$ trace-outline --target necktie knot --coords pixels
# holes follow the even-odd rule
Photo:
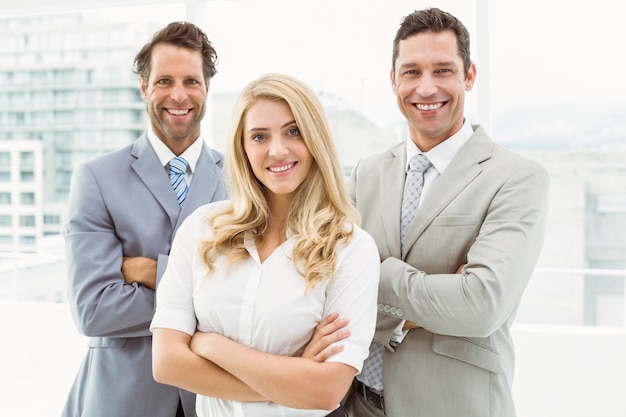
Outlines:
[[[180,157],[176,157],[171,159],[169,163],[169,176],[170,182],[175,193],[179,206],[182,206],[185,200],[188,189],[188,186],[185,177],[185,175],[189,166],[186,160]]]
[[[420,173],[424,173],[432,164],[426,156],[422,154],[416,154],[409,162],[409,171],[416,171]]]
[[[169,164],[170,174],[175,174],[177,175],[186,173],[189,166],[187,162],[184,158],[179,157],[175,157],[170,160]]]

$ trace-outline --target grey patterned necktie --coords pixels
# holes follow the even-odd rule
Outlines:
[[[401,246],[403,245],[408,229],[416,214],[424,183],[424,173],[432,164],[424,154],[417,154],[409,161],[409,171],[406,178],[405,186],[402,203],[400,228]],[[382,372],[383,366],[384,346],[374,340],[370,346],[370,353],[363,366],[364,383],[372,388],[382,391],[383,387],[383,377]]]
[[[172,187],[174,190],[179,206],[183,207],[182,206],[185,200],[188,189],[187,183],[185,179],[185,175],[188,168],[188,164],[186,160],[180,157],[176,157],[171,159],[169,163],[169,177]]]
[[[424,183],[424,173],[432,164],[424,154],[417,154],[409,161],[409,171],[407,174],[402,202],[400,226],[400,234],[401,248],[404,244],[406,235],[417,211]]]

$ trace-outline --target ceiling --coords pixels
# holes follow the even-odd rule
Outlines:
[[[20,0],[0,0],[0,8],[2,14],[34,12],[69,11],[91,8],[106,7],[128,5],[133,5],[163,3],[176,3],[176,0],[105,0],[101,1],[93,0]],[[184,1],[187,3],[191,1],[199,1],[197,0],[180,0],[180,2]]]

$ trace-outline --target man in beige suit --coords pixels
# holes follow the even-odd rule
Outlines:
[[[403,20],[394,40],[391,81],[398,105],[408,124],[408,140],[377,155],[363,159],[356,165],[349,181],[351,195],[363,218],[363,227],[377,240],[381,261],[377,330],[370,354],[346,401],[351,417],[383,416],[394,417],[513,417],[515,412],[511,391],[514,367],[514,349],[510,331],[523,292],[531,276],[542,246],[547,209],[548,175],[543,167],[494,143],[481,127],[470,125],[464,117],[464,97],[476,81],[476,69],[469,56],[469,35],[465,27],[453,16],[438,9],[415,11]],[[409,216],[409,193],[413,197],[414,219]],[[382,375],[375,365],[379,352],[382,359]],[[408,226],[401,236],[401,219],[408,218]],[[417,168],[410,160],[422,158]]]

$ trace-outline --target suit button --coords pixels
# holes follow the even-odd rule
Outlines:
[[[387,313],[389,313],[391,309],[389,305],[385,305],[384,307],[384,311]]]
[[[384,305],[382,304],[378,304],[377,308],[380,312],[384,311]]]
[[[397,308],[395,307],[391,307],[390,312],[393,315],[397,315]]]
[[[396,310],[396,314],[398,317],[402,317],[403,315],[403,310],[399,309]]]

